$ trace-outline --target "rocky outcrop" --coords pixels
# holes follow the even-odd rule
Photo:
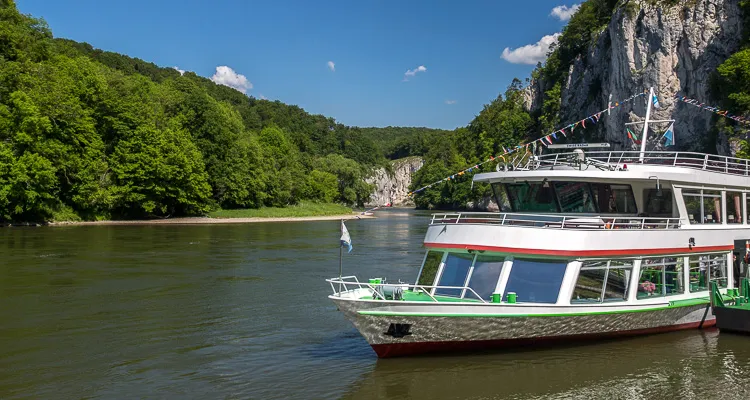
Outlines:
[[[652,119],[675,119],[675,142],[679,150],[702,150],[713,144],[709,138],[712,114],[673,100],[674,95],[686,96],[705,103],[712,103],[709,93],[709,78],[720,64],[739,49],[742,33],[742,16],[738,0],[684,0],[671,7],[662,2],[629,0],[616,10],[609,25],[600,32],[594,44],[570,66],[568,78],[563,87],[561,99],[561,120],[563,124],[571,122],[606,108],[611,93],[613,103],[652,86],[657,91],[661,108],[652,111]],[[597,136],[604,139],[618,149],[628,149],[631,144],[625,134],[625,123],[644,119],[646,96],[613,111],[597,127]],[[531,110],[540,108],[543,84],[533,81],[527,90],[525,101]],[[726,138],[719,138],[716,144],[721,154],[731,150]]]
[[[395,206],[402,205],[413,205],[412,199],[408,196],[409,190],[412,180],[412,175],[423,166],[424,162],[420,157],[407,157],[407,158],[396,160],[391,162],[391,171],[387,171],[383,168],[374,170],[371,176],[365,180],[367,183],[374,184],[375,188],[370,197],[370,202],[365,205],[372,207],[375,206],[384,206],[390,204]]]

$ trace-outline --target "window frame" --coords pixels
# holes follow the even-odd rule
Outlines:
[[[573,282],[572,290],[570,296],[570,304],[585,304],[589,303],[594,304],[602,304],[610,302],[625,302],[629,300],[636,262],[636,259],[580,259],[581,265],[578,269],[576,276]],[[575,301],[574,297],[580,276],[581,272],[585,270],[605,270],[604,277],[599,294],[599,300],[593,303],[589,301]],[[609,271],[612,269],[629,269],[631,273],[626,286],[625,295],[624,299],[605,301],[605,293],[609,276]],[[586,262],[603,262],[606,261],[606,265],[601,266],[589,267],[584,266]],[[622,265],[612,266],[612,261],[617,262],[627,262],[630,264]]]

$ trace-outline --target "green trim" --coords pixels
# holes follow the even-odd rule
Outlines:
[[[651,308],[645,308],[595,312],[548,313],[536,314],[501,314],[479,313],[434,313],[412,312],[382,311],[367,311],[369,310],[358,311],[359,315],[378,316],[397,316],[420,317],[455,317],[492,318],[537,317],[565,317],[576,316],[599,315],[607,315],[631,313],[655,311],[667,310],[667,309],[710,304],[708,298],[699,298],[697,299],[692,299],[672,301],[666,306],[659,306]]]

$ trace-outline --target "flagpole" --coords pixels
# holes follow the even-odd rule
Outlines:
[[[654,90],[652,86],[650,89],[650,93],[649,97],[647,101],[647,107],[643,131],[641,139],[642,140],[639,159],[640,162],[643,163],[646,148],[648,127],[651,110],[653,102],[654,94]]]
[[[339,278],[341,279],[343,275],[342,270],[343,272],[343,247],[341,243],[339,245],[340,253],[339,274]],[[341,233],[343,236],[343,219],[341,219]]]

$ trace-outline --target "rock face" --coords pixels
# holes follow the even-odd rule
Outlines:
[[[722,155],[731,152],[726,138],[712,138],[708,135],[713,114],[674,100],[675,95],[690,97],[704,103],[712,103],[709,93],[709,78],[720,64],[739,49],[742,32],[742,16],[738,0],[695,0],[683,1],[673,6],[661,5],[655,6],[646,1],[629,0],[615,12],[609,24],[600,34],[586,54],[578,57],[570,68],[567,82],[563,86],[561,100],[561,120],[564,125],[607,108],[610,93],[614,103],[653,86],[658,96],[661,108],[652,110],[652,119],[675,119],[675,144],[679,150],[701,150],[715,144]],[[604,139],[618,149],[630,149],[631,143],[625,133],[625,123],[644,119],[646,95],[622,107],[615,109],[597,125],[597,136]],[[541,83],[532,81],[526,92],[526,106],[537,111],[541,104]]]
[[[372,175],[365,181],[376,186],[371,196],[370,201],[366,206],[384,206],[388,204],[395,205],[413,205],[412,199],[408,197],[409,187],[412,181],[412,175],[423,166],[424,162],[420,157],[410,157],[393,161],[392,164],[393,175],[382,168],[374,170]]]

